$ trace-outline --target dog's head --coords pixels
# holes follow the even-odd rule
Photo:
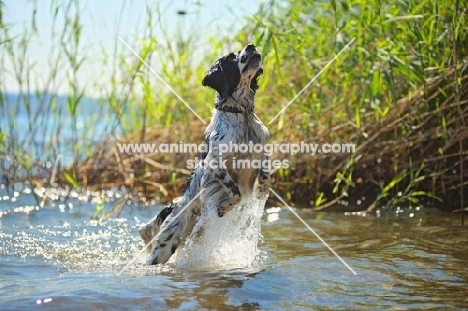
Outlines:
[[[231,53],[218,59],[212,67],[206,74],[203,80],[202,85],[210,87],[217,91],[220,100],[225,100],[230,97],[237,101],[243,101],[246,96],[253,95],[258,88],[257,78],[263,73],[261,66],[261,56],[259,52],[253,44],[248,44],[245,48],[235,54]]]

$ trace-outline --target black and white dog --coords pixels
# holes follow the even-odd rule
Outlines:
[[[245,48],[235,54],[231,53],[219,59],[206,74],[202,82],[204,86],[208,86],[217,91],[212,120],[205,131],[205,140],[206,152],[202,154],[200,163],[192,172],[182,196],[174,200],[172,204],[166,207],[146,225],[140,228],[139,232],[146,246],[155,236],[159,235],[146,250],[150,253],[147,264],[164,264],[184,241],[191,232],[203,210],[207,208],[208,202],[215,203],[219,217],[232,210],[242,197],[255,195],[261,197],[267,194],[269,186],[269,175],[268,168],[252,168],[248,164],[242,168],[235,168],[237,160],[267,162],[267,155],[263,152],[242,153],[237,150],[229,150],[221,154],[219,144],[229,145],[254,144],[266,145],[269,137],[268,130],[254,113],[254,96],[258,87],[257,79],[263,72],[261,66],[261,55],[253,44],[248,44]],[[187,205],[194,197],[198,197],[184,210]],[[203,188],[202,194],[197,196]]]

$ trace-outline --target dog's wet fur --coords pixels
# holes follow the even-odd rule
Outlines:
[[[267,155],[263,153],[236,153],[231,150],[220,155],[216,144],[247,144],[251,142],[255,144],[267,144],[269,137],[268,130],[254,113],[254,97],[258,87],[258,78],[263,72],[261,66],[261,55],[253,44],[249,44],[237,53],[231,53],[218,59],[204,77],[202,84],[216,90],[215,108],[211,122],[205,130],[205,144],[207,151],[201,155],[199,165],[192,171],[182,195],[165,208],[147,224],[140,228],[139,232],[146,246],[156,235],[161,234],[146,248],[149,253],[148,264],[165,264],[171,256],[183,243],[192,230],[203,210],[208,208],[208,203],[217,205],[217,213],[219,217],[232,210],[242,197],[254,195],[261,197],[267,195],[269,186],[269,174],[268,169],[249,168],[233,169],[233,161],[239,160],[258,161],[267,160]],[[203,166],[203,161],[213,161],[207,163],[218,163],[222,156],[222,161],[226,161],[225,167],[219,166],[213,169],[209,166]],[[203,192],[177,217],[173,219],[203,188]]]

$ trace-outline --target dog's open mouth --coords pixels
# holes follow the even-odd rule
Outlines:
[[[244,73],[248,70],[258,69],[260,67],[261,63],[261,55],[257,53],[252,53],[254,54],[246,55],[242,56],[241,61],[242,63],[246,63],[242,71]]]

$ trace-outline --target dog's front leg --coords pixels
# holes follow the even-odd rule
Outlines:
[[[185,240],[192,230],[196,222],[197,216],[193,211],[196,207],[184,210],[177,218],[173,218],[179,214],[184,206],[183,202],[174,205],[174,209],[170,215],[166,218],[161,226],[161,232],[159,238],[156,240],[154,249],[151,252],[147,261],[149,265],[165,264],[178,248]],[[196,201],[191,204],[198,204]]]
[[[238,186],[232,179],[230,175],[226,169],[220,168],[215,168],[211,173],[215,180],[216,180],[226,187],[228,196],[227,199],[222,199],[219,204],[217,212],[219,217],[223,217],[225,213],[233,209],[236,204],[241,201],[241,194]]]
[[[139,232],[140,236],[143,240],[146,246],[160,231],[160,227],[165,220],[172,212],[175,205],[171,204],[163,209],[158,215],[154,217],[151,221],[139,228]],[[156,245],[157,241],[155,240],[146,249],[149,254]]]
[[[218,152],[218,147],[214,146],[210,151],[207,156],[204,160],[204,167],[211,176],[212,179],[224,186],[226,190],[227,196],[220,195],[220,198],[217,212],[219,217],[223,217],[225,213],[233,209],[236,204],[241,201],[241,194],[238,186],[234,180],[233,180],[225,166],[225,162],[222,158]]]
[[[257,177],[257,194],[260,198],[261,197],[265,196],[269,191],[270,185],[271,187],[270,174],[270,166],[263,167],[263,165],[265,165],[270,162],[267,160],[269,159],[268,155],[265,153],[263,154],[262,163],[262,168],[261,168]]]

